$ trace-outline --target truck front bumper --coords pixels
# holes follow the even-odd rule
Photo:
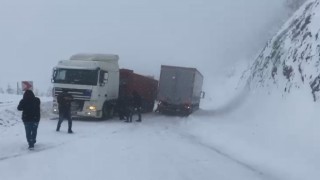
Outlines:
[[[79,112],[75,112],[74,116],[75,114],[75,116],[88,117],[101,118],[102,116],[102,111],[81,111]]]

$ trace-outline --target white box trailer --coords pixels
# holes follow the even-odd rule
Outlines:
[[[175,113],[185,115],[189,115],[195,110],[199,109],[200,101],[204,94],[202,90],[203,80],[203,76],[196,68],[192,68],[172,66],[162,65],[161,68],[158,91],[157,100],[159,101],[157,110],[161,113]]]

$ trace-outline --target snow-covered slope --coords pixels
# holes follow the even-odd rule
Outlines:
[[[309,92],[310,96],[316,101],[319,100],[320,94],[320,36],[320,0],[313,0],[306,2],[268,43],[256,60],[251,68],[247,71],[242,79],[247,82],[252,90],[261,87],[269,92],[276,88],[285,94],[292,92],[294,90],[302,88]]]

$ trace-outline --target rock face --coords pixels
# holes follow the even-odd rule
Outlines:
[[[244,74],[242,78],[248,83],[250,89],[275,87],[286,93],[290,93],[292,90],[301,88],[303,85],[310,89],[310,93],[313,97],[314,101],[318,101],[320,98],[320,36],[320,0],[311,0],[313,1],[308,1],[294,14],[274,37],[270,40],[250,68]]]

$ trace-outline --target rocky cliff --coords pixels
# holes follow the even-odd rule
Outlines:
[[[249,85],[250,89],[262,88],[267,89],[274,86],[285,94],[290,92],[295,89],[300,89],[303,85],[310,89],[310,93],[313,97],[314,101],[318,101],[320,98],[320,31],[320,0],[308,1],[288,20],[277,34],[270,40],[252,65],[244,74],[242,78]]]

